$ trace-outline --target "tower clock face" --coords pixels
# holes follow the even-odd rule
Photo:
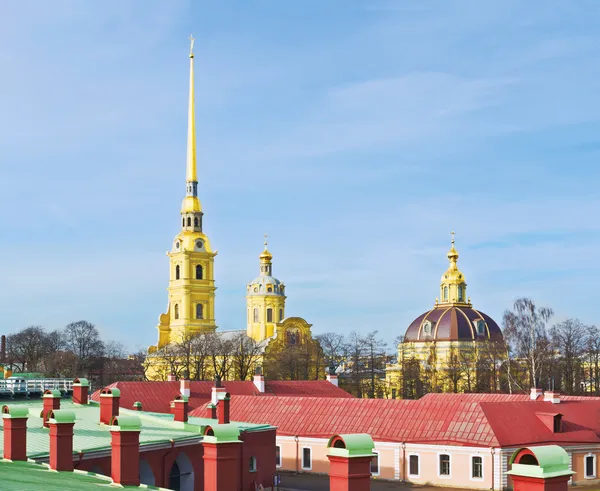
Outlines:
[[[197,240],[196,243],[196,247],[199,249],[201,249],[203,246],[204,245],[202,241],[201,240]]]

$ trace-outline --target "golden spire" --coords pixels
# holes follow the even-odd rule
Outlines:
[[[189,94],[188,117],[187,153],[186,180],[188,182],[197,182],[196,157],[195,117],[194,81],[194,57],[193,48],[195,39],[190,34],[190,51],[189,55],[190,59],[190,73]]]
[[[451,247],[447,255],[450,264],[446,272],[442,275],[441,282],[440,298],[441,298],[440,304],[468,304],[466,293],[466,282],[463,274],[458,268],[457,263],[459,254],[455,247],[455,232],[451,231]]]
[[[451,243],[451,248],[447,255],[452,267],[452,265],[455,269],[457,266],[456,264],[459,257],[459,255],[456,249],[455,248],[455,233],[453,230],[451,233],[452,238]]]

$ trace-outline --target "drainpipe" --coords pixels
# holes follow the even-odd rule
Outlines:
[[[402,460],[401,471],[401,475],[400,477],[402,482],[406,482],[406,463],[405,459],[406,455],[406,445],[404,441],[402,444]]]
[[[494,482],[494,463],[495,465],[494,458],[494,447],[492,447],[491,450],[492,461],[491,466],[491,471],[492,483],[491,490],[494,491],[494,487],[495,483]]]
[[[171,446],[164,455],[163,458],[163,486],[168,486],[169,481],[170,469],[166,469],[167,457],[170,453],[171,454],[174,448],[174,443],[175,443],[173,439],[171,439],[170,442]]]
[[[299,466],[298,462],[299,456],[299,440],[298,436],[295,436],[294,439],[296,443],[296,457],[295,461],[296,473],[300,472],[299,471]]]

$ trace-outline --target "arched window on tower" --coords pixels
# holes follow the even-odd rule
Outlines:
[[[187,217],[187,226],[190,227],[191,225],[191,217]]]
[[[444,286],[443,295],[443,299],[444,301],[448,301],[448,287],[446,286]]]
[[[463,301],[463,287],[464,286],[460,285],[458,287],[458,301],[461,302]]]
[[[203,269],[202,265],[196,265],[196,279],[203,279]]]
[[[179,306],[180,305],[176,304],[174,306],[174,319],[179,319]]]
[[[198,227],[199,222],[198,221],[198,217],[194,217],[194,226],[197,227]]]
[[[203,319],[203,305],[200,303],[199,302],[196,306],[196,319]]]
[[[279,321],[280,323],[283,319],[283,309],[279,309]]]
[[[253,313],[253,321],[255,322],[259,322],[259,309],[255,307]]]
[[[178,280],[180,279],[180,266],[178,265],[176,265],[175,272],[175,279]]]
[[[273,322],[273,309],[271,308],[267,308],[267,322]]]
[[[186,217],[182,218],[182,227],[185,227],[185,218]]]

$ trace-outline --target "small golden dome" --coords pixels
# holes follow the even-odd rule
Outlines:
[[[186,196],[182,202],[181,213],[188,213],[201,212],[202,210],[201,205],[199,199],[195,196]]]
[[[273,257],[273,255],[266,249],[260,254],[259,258],[264,261],[271,261]]]

